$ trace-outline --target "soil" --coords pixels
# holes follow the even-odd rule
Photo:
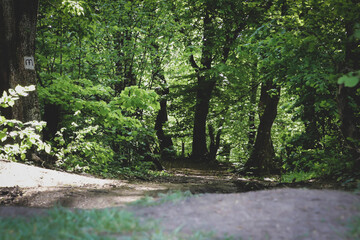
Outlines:
[[[214,236],[210,239],[223,239],[227,236],[233,236],[233,239],[351,239],[346,237],[347,228],[349,220],[355,216],[360,216],[360,196],[352,191],[355,185],[348,185],[344,186],[336,183],[316,181],[311,181],[287,184],[277,182],[270,179],[263,180],[245,179],[222,170],[197,170],[185,168],[168,169],[172,176],[155,178],[152,182],[100,179],[92,177],[62,172],[11,162],[0,160],[0,217],[6,217],[25,216],[30,218],[39,214],[46,214],[47,209],[57,205],[70,208],[80,208],[84,209],[103,208],[126,209],[133,212],[142,219],[158,219],[165,230],[171,232],[177,229],[184,234],[189,234],[195,231],[214,232]],[[196,195],[178,202],[170,202],[151,207],[131,206],[126,204],[147,195],[154,196],[173,190],[190,191]]]

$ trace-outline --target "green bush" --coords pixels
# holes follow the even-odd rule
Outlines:
[[[341,177],[357,174],[354,168],[355,161],[349,158],[348,150],[343,146],[336,136],[326,135],[321,139],[320,144],[317,148],[309,149],[305,149],[301,146],[302,144],[297,141],[292,142],[292,144],[288,144],[288,152],[284,156],[284,163],[283,167],[289,172],[300,172],[316,174],[319,177],[330,177],[338,180]]]
[[[136,171],[136,168],[143,170],[150,165],[142,162],[147,154],[153,154],[158,146],[153,124],[148,124],[154,121],[154,114],[159,109],[158,96],[154,91],[146,90],[133,86],[125,88],[120,94],[115,94],[113,89],[86,79],[73,80],[65,76],[58,76],[48,87],[40,89],[39,94],[42,102],[58,106],[63,114],[60,123],[60,128],[53,140],[58,159],[57,165],[72,171],[84,171],[94,174],[109,176],[123,175],[129,169]]]

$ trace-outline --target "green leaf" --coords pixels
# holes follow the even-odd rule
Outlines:
[[[3,124],[6,120],[7,119],[3,116],[0,116],[0,124]]]
[[[1,132],[0,133],[0,139],[3,143],[7,138],[7,132],[6,134],[7,129],[5,129]]]
[[[343,84],[347,87],[355,87],[359,82],[360,78],[357,76],[353,76],[345,75],[343,76],[338,79],[338,84]]]

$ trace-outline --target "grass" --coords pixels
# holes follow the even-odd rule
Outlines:
[[[190,197],[193,196],[191,192],[189,191],[181,192],[183,191],[171,191],[165,194],[163,193],[159,193],[157,197],[146,196],[138,200],[130,204],[132,205],[147,206],[151,206],[160,205],[167,202],[177,202],[179,201]]]
[[[0,218],[0,235],[2,240],[35,240],[50,239],[55,240],[59,239],[86,240],[106,239],[137,240],[174,240],[189,239],[196,240],[211,239],[212,233],[196,232],[190,236],[185,236],[180,233],[180,227],[171,233],[167,233],[162,230],[158,221],[154,220],[141,220],[137,218],[130,212],[114,208],[110,209],[78,210],[73,211],[59,207],[50,210],[44,215],[35,216],[30,219],[21,217],[13,218]],[[159,194],[157,198],[146,197],[140,200],[135,202],[135,204],[146,206],[158,205],[167,202],[175,202],[193,195],[189,191],[183,192],[177,191],[164,194]]]
[[[55,208],[48,211],[48,214],[41,216],[36,216],[32,218],[4,218],[0,219],[0,235],[2,240],[15,240],[19,239],[34,240],[50,239],[54,240],[61,239],[85,240],[104,239],[139,240],[146,239],[153,240],[172,239],[176,240],[185,239],[190,239],[197,240],[208,239],[210,234],[197,232],[190,236],[182,236],[178,232],[180,229],[171,233],[166,233],[161,230],[157,221],[141,221],[131,213],[126,211],[116,209],[90,210],[80,210],[72,211],[62,208]]]
[[[304,172],[300,171],[302,172],[293,172],[287,173],[281,176],[281,182],[288,183],[295,182],[299,182],[309,180],[315,177],[317,177],[317,174],[313,172]]]
[[[113,239],[113,236],[120,234],[126,236],[135,234],[141,237],[145,237],[148,232],[156,226],[156,222],[141,223],[129,212],[108,209],[102,210],[82,210],[72,211],[61,208],[55,208],[48,211],[48,214],[44,216],[37,216],[31,219],[21,218],[10,219],[8,218],[1,219],[0,226],[0,235],[4,240],[9,239],[13,240],[18,239],[104,239]]]
[[[360,239],[360,215],[357,215],[353,217],[348,221],[346,227],[347,225],[348,230],[347,235],[348,239]],[[358,205],[356,209],[356,210],[360,210],[360,205]],[[354,192],[358,194],[358,190],[357,190]]]
[[[360,239],[360,216],[358,216],[354,218],[348,223],[348,226],[349,230],[347,236],[348,234],[349,239]]]

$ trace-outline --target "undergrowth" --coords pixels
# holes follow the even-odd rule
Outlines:
[[[306,181],[317,177],[317,174],[314,172],[305,172],[302,171],[298,172],[290,172],[282,175],[281,178],[281,182],[286,183],[297,182]]]

